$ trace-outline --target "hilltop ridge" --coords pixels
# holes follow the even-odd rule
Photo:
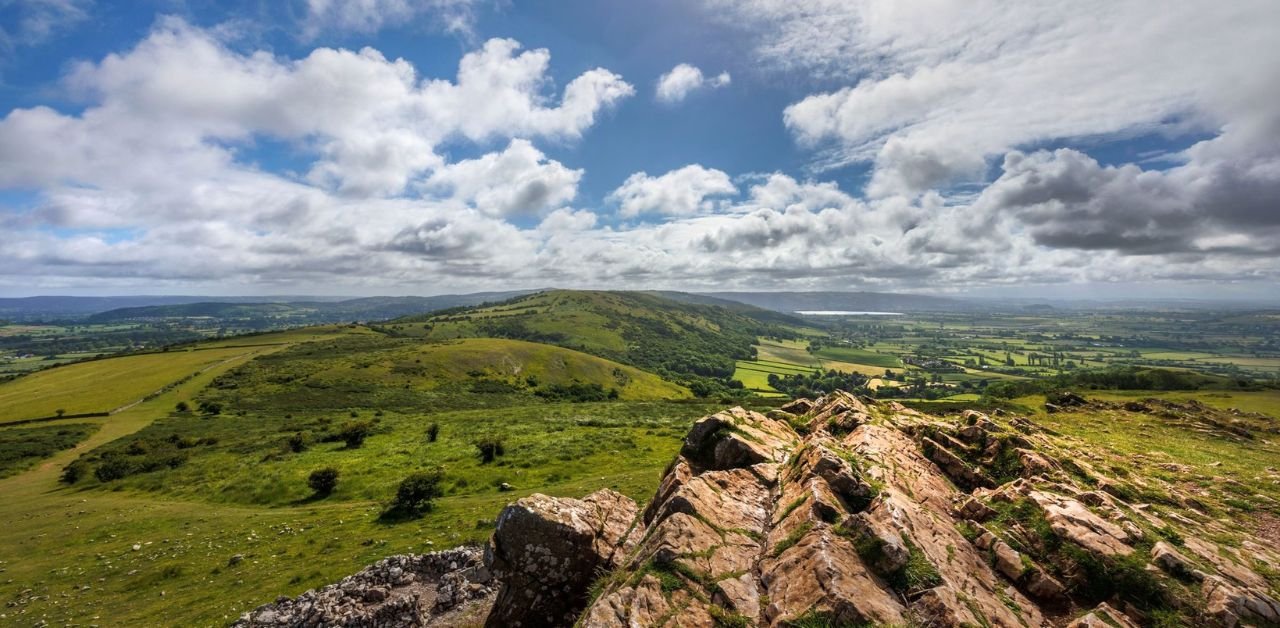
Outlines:
[[[736,385],[731,380],[738,360],[753,359],[758,336],[792,337],[802,321],[742,304],[732,308],[709,304],[677,301],[653,293],[552,290],[519,297],[495,305],[454,309],[390,321],[379,328],[393,334],[435,340],[475,337],[509,338],[562,346],[647,370],[693,389],[700,397]]]

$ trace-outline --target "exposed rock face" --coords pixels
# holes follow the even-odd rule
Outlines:
[[[487,626],[556,626],[572,624],[587,603],[586,590],[599,574],[612,568],[629,549],[628,535],[637,519],[638,508],[633,500],[605,488],[582,499],[554,498],[539,494],[523,498],[504,509],[498,519],[495,532],[485,552],[485,563],[502,584],[494,608],[487,621]]]
[[[1190,532],[1201,523],[1163,509],[1158,517],[1147,506],[1125,502],[1126,491],[1028,419],[967,412],[957,420],[936,419],[892,403],[876,403],[838,392],[816,400],[797,400],[766,416],[736,407],[696,422],[649,505],[639,515],[624,497],[593,495],[584,500],[526,498],[503,513],[491,544],[492,569],[507,580],[488,625],[677,626],[759,625],[1068,626],[1146,626],[1156,610],[1219,625],[1272,625],[1280,615],[1270,584],[1250,564],[1280,564],[1276,551],[1249,542],[1247,553],[1171,533],[1170,520]]]
[[[464,547],[423,555],[409,555],[389,557],[338,583],[304,593],[296,598],[282,598],[245,614],[233,625],[238,628],[251,628],[284,626],[299,627],[396,627],[448,623],[465,616],[482,616],[492,602],[494,592],[489,571],[484,567],[480,548]]]

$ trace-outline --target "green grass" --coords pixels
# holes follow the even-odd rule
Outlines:
[[[165,386],[202,369],[245,353],[245,349],[221,349],[213,351],[183,351],[112,358],[59,367],[30,374],[11,382],[0,384],[0,422],[52,416],[60,409],[69,414],[109,411],[137,400]]]
[[[257,438],[267,427],[217,445],[242,450],[199,453],[177,470],[129,478],[111,487],[93,482],[56,490],[56,468],[37,477],[18,476],[22,489],[0,483],[0,490],[17,498],[0,518],[0,560],[5,561],[11,583],[0,585],[0,597],[12,599],[29,586],[35,595],[51,595],[23,607],[57,621],[87,623],[96,615],[118,624],[178,623],[185,625],[223,625],[237,614],[282,594],[290,595],[337,580],[391,553],[428,551],[486,539],[502,506],[532,491],[576,497],[607,486],[641,500],[649,498],[663,468],[679,448],[690,419],[712,410],[700,404],[615,402],[514,407],[497,414],[478,411],[442,413],[430,417],[442,425],[438,443],[423,443],[420,417],[382,417],[391,431],[371,436],[360,450],[345,450],[325,444],[300,455],[261,463],[263,454],[276,451],[276,441]],[[445,465],[447,494],[425,518],[396,525],[379,524],[377,516],[403,474],[438,464]],[[500,427],[508,443],[507,453],[490,466],[478,463],[468,435]],[[337,491],[328,500],[308,501],[304,473],[321,465],[342,469]],[[232,432],[261,418],[252,416],[199,419]],[[117,442],[171,431],[169,417]],[[232,554],[245,554],[245,562],[233,568],[226,564]],[[494,484],[508,480],[517,490],[499,493]],[[172,398],[150,402],[158,412],[172,403]],[[74,535],[66,535],[66,525],[76,526]]]
[[[99,428],[99,425],[90,423],[64,423],[57,425],[48,425],[36,427],[14,427],[0,430],[0,478],[9,476],[26,469],[40,460],[47,458],[60,451],[74,447]]]
[[[351,419],[343,414],[294,414],[292,418],[254,413],[211,417],[176,414],[160,419],[138,433],[86,455],[85,460],[95,467],[110,455],[139,461],[154,453],[176,453],[166,442],[172,435],[194,439],[216,438],[216,444],[193,446],[176,452],[188,457],[184,464],[103,483],[89,476],[75,486],[144,491],[175,498],[250,505],[281,506],[304,504],[311,494],[305,479],[315,468],[332,467],[340,471],[339,487],[326,501],[383,500],[389,497],[388,489],[410,472],[443,466],[446,472],[443,484],[448,495],[490,494],[503,482],[519,487],[549,487],[591,480],[606,468],[654,470],[644,482],[656,481],[656,474],[673,457],[691,421],[716,409],[708,404],[619,402],[552,404],[537,403],[490,409],[404,414],[389,411],[379,418],[364,410],[361,418],[374,421],[374,433],[356,450],[340,442],[316,442],[300,454],[291,452],[286,441],[293,434],[308,433],[314,442]],[[483,435],[496,435],[503,439],[506,453],[490,464],[482,464],[474,442]],[[431,422],[440,425],[438,441],[429,443],[424,433]],[[642,495],[644,486],[628,486],[628,491]]]
[[[220,379],[202,398],[214,400],[226,407],[252,411],[289,413],[332,409],[359,408],[411,411],[423,408],[453,408],[496,407],[537,400],[537,393],[547,394],[557,386],[596,384],[606,391],[615,389],[622,400],[683,398],[691,395],[686,389],[644,371],[579,352],[544,344],[502,339],[468,339],[437,341],[379,336],[353,336],[301,345],[251,362]]]
[[[0,514],[1,599],[25,601],[16,610],[0,609],[9,620],[42,617],[54,623],[224,625],[240,613],[283,594],[291,595],[337,580],[391,553],[430,551],[485,539],[503,505],[533,491],[576,497],[607,486],[641,500],[648,498],[692,420],[720,407],[691,401],[549,403],[527,395],[472,395],[492,399],[492,408],[450,409],[448,403],[398,410],[361,405],[359,387],[330,389],[332,408],[298,409],[230,373],[257,372],[262,364],[290,365],[298,356],[289,344],[240,342],[261,345],[120,413],[90,422],[102,426],[75,450],[64,450],[25,472],[0,481],[7,508]],[[57,483],[60,469],[87,451],[89,459],[107,452],[156,447],[173,441],[215,441],[181,449],[188,459],[181,465],[102,484],[90,474],[70,487]],[[530,343],[485,340],[446,345],[391,339],[427,352],[426,366],[438,389],[498,378],[497,368],[511,368],[510,360],[490,360],[493,346],[521,348]],[[390,525],[377,518],[404,474],[438,465],[445,467],[445,495],[423,519]],[[521,376],[534,364],[542,378],[555,381],[557,368],[584,378],[578,367],[615,377],[617,365],[553,347],[529,345]],[[360,449],[318,441],[301,453],[287,452],[284,441],[301,428],[318,435],[351,419],[352,409],[375,428]],[[222,415],[206,417],[172,411],[177,401],[194,401],[208,385],[228,398]],[[341,470],[336,492],[324,499],[313,499],[304,479],[323,465]],[[503,437],[507,451],[492,464],[481,464],[473,440],[487,433]],[[345,380],[378,372],[382,366],[336,356]],[[684,392],[670,384],[623,368],[631,383],[659,391]],[[336,340],[368,345],[385,339],[356,328]],[[424,436],[429,423],[440,424],[439,440],[430,444]],[[293,331],[286,343],[309,339],[311,334]],[[227,565],[234,553],[246,556],[240,566]],[[515,486],[514,492],[496,490],[501,481]],[[240,368],[260,354],[260,362]]]
[[[512,338],[546,343],[580,351],[658,373],[668,379],[685,381],[698,377],[731,377],[736,360],[751,358],[751,348],[758,335],[786,333],[776,322],[780,314],[745,307],[734,309],[680,302],[649,293],[557,290],[520,297],[494,306],[456,310],[395,320],[380,327],[393,334],[439,340],[473,337]]]
[[[60,410],[73,414],[111,411],[139,400],[201,371],[247,355],[254,355],[271,348],[266,343],[295,342],[297,338],[329,337],[342,333],[335,328],[323,327],[301,332],[292,332],[279,338],[268,335],[255,337],[253,342],[263,346],[249,347],[219,346],[230,342],[204,346],[199,350],[177,349],[172,351],[110,358],[68,365],[32,373],[0,385],[0,423],[53,416]]]
[[[1255,412],[1268,415],[1280,420],[1280,390],[1264,390],[1260,391],[1178,391],[1172,392],[1150,391],[1088,391],[1087,396],[1104,400],[1121,401],[1138,400],[1151,397],[1183,403],[1194,400],[1216,408],[1225,409],[1237,409],[1247,412]]]
[[[1032,419],[1067,436],[1078,438],[1088,443],[1092,451],[1112,455],[1110,464],[1124,468],[1136,468],[1160,478],[1160,469],[1151,469],[1148,461],[1136,466],[1131,457],[1164,459],[1193,467],[1194,473],[1188,476],[1168,476],[1172,482],[1199,481],[1214,485],[1213,477],[1225,476],[1239,479],[1246,497],[1253,494],[1269,495],[1273,499],[1280,498],[1280,491],[1270,482],[1268,468],[1280,467],[1280,444],[1265,435],[1245,440],[1226,433],[1200,429],[1183,421],[1153,415],[1113,411],[1070,411],[1048,414],[1043,411],[1043,397],[1035,396],[1013,400],[1021,405],[1036,409]],[[1219,400],[1224,399],[1212,396],[1222,393],[1203,392],[1199,393],[1146,393],[1140,396],[1184,399]],[[1229,393],[1233,395],[1248,395],[1260,407],[1271,408],[1267,401],[1276,399],[1273,395],[1264,396],[1254,393]],[[1218,490],[1204,500],[1226,506],[1225,500],[1232,497],[1231,492]],[[1154,490],[1138,495],[1148,501],[1169,501]],[[1105,397],[1123,398],[1113,393]]]
[[[758,360],[806,367],[817,368],[821,366],[820,361],[814,358],[806,349],[808,342],[804,340],[778,340],[760,339],[757,346]]]
[[[896,355],[846,347],[834,347],[824,346],[816,352],[817,356],[825,360],[831,360],[861,364],[875,367],[899,369],[903,368],[903,363]]]
[[[775,389],[769,385],[768,378],[771,373],[781,376],[812,373],[815,367],[761,360],[754,361],[738,360],[732,379],[743,382],[746,388],[757,392],[776,393]]]

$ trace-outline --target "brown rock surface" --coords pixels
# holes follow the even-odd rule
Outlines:
[[[632,500],[605,488],[580,500],[535,494],[521,499],[504,509],[485,554],[485,563],[502,584],[487,626],[552,626],[571,624],[586,604],[585,592],[600,571],[614,567],[627,550],[628,534],[637,518],[637,506]]]
[[[657,626],[784,626],[801,619],[820,625],[860,625],[1129,627],[1155,609],[1202,609],[1217,625],[1264,624],[1280,619],[1270,582],[1249,565],[1278,560],[1274,552],[1245,540],[1248,552],[1189,536],[1199,524],[1165,507],[1155,517],[1145,505],[1125,503],[1123,490],[1106,491],[1107,478],[1050,432],[1023,418],[970,412],[952,419],[930,417],[889,401],[877,404],[843,393],[783,405],[788,421],[808,420],[803,438],[785,422],[737,407],[697,420],[641,518],[629,500],[605,491],[579,501],[531,496],[504,510],[491,545],[494,573],[504,584],[488,625]],[[1184,526],[1185,544],[1171,545],[1170,525]],[[1190,590],[1199,600],[1171,600]]]

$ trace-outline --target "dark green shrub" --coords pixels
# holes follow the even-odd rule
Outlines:
[[[399,485],[395,496],[387,509],[383,514],[383,518],[401,518],[414,517],[430,511],[433,507],[435,499],[444,495],[440,485],[443,475],[443,470],[438,468],[432,471],[416,472],[406,477]]]
[[[77,460],[72,462],[64,467],[60,476],[60,481],[67,484],[74,484],[88,472],[89,466],[85,461]]]
[[[347,448],[352,449],[361,447],[366,438],[372,433],[372,425],[365,421],[355,421],[347,423],[341,427],[338,433],[339,439],[346,443]]]
[[[304,431],[295,433],[287,438],[286,444],[290,451],[297,453],[303,452],[308,449],[311,443],[311,436],[309,432]]]
[[[185,413],[190,411],[190,405],[185,401],[180,401],[175,405],[175,410],[178,412]]]
[[[310,474],[307,481],[308,487],[312,489],[317,496],[328,496],[335,490],[338,480],[339,474],[338,470],[330,467],[316,470]]]
[[[105,460],[99,464],[94,473],[96,478],[101,482],[108,482],[126,477],[132,472],[132,465],[128,460],[118,457],[113,457]]]
[[[471,383],[470,392],[480,394],[510,394],[520,392],[520,387],[502,380],[486,379],[478,379]]]
[[[503,439],[497,436],[487,436],[474,443],[479,453],[482,464],[493,462],[496,458],[505,454],[505,447]]]
[[[590,402],[613,400],[618,398],[618,391],[612,388],[606,389],[599,383],[583,383],[575,382],[567,385],[554,384],[535,391],[535,395],[551,401]]]
[[[432,422],[428,427],[426,432],[427,440],[428,442],[433,443],[437,441],[440,428],[438,423]]]

